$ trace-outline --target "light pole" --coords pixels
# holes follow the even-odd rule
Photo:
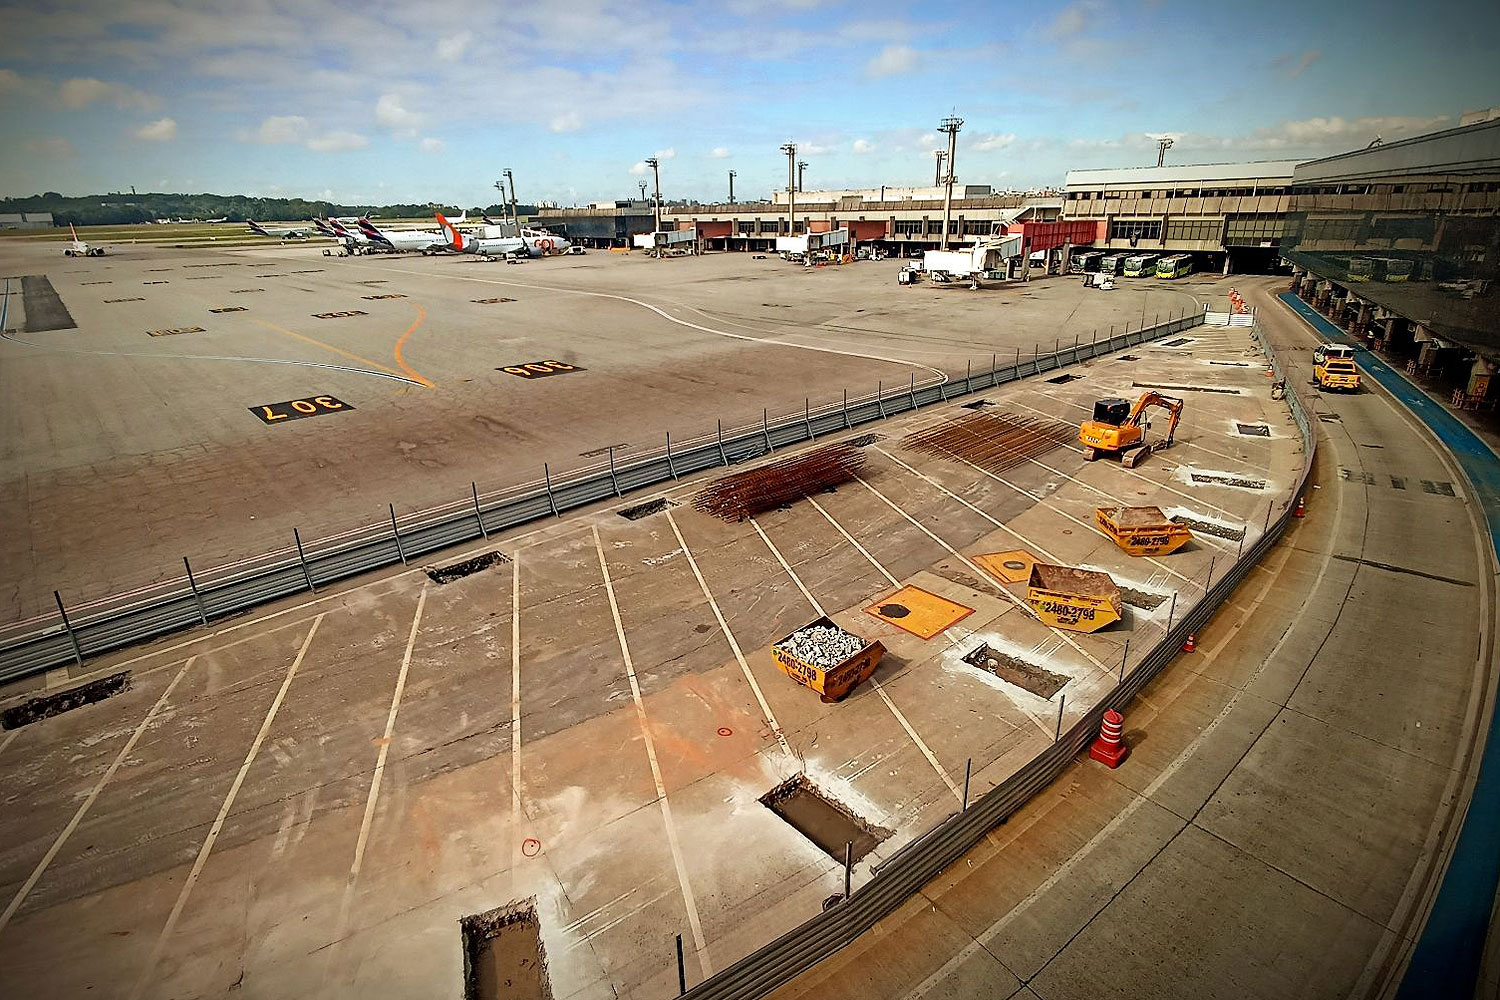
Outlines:
[[[506,192],[505,181],[502,179],[495,182],[493,186],[498,190],[501,196],[501,211],[502,217],[508,216],[508,202]]]
[[[661,232],[661,198],[659,180],[659,161],[657,157],[652,157],[645,160],[645,164],[652,168],[654,183],[654,209],[655,231]]]
[[[795,207],[797,148],[795,143],[788,142],[780,148],[788,157],[789,170],[788,197],[789,235],[795,235]]]
[[[1164,164],[1166,150],[1172,146],[1174,141],[1169,137],[1164,136],[1157,139],[1158,151],[1158,157],[1156,166],[1161,168]]]
[[[514,235],[519,238],[521,235],[521,224],[520,224],[515,191],[513,173],[508,167],[503,172],[504,177],[509,181],[510,189],[510,207],[512,219],[515,229]]]
[[[955,181],[956,149],[956,137],[964,122],[961,118],[950,116],[942,121],[939,127],[939,131],[947,134],[948,138],[946,156],[945,191],[941,243],[941,249],[948,249],[953,187]]]
[[[936,168],[934,186],[940,186],[943,184],[943,168],[946,157],[946,150],[934,150],[936,164]]]
[[[639,181],[638,186],[640,190],[640,199],[644,201],[646,198],[647,182],[643,181]]]
[[[735,204],[734,185],[734,181],[736,174],[736,170],[728,170],[728,175],[729,191],[728,200],[729,204]]]
[[[807,161],[799,161],[797,165],[797,190],[800,192],[805,191],[804,180],[804,176],[805,170],[808,165]]]

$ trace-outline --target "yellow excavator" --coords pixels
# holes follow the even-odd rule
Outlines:
[[[1101,398],[1094,403],[1093,418],[1080,424],[1079,438],[1085,449],[1085,461],[1092,461],[1108,456],[1117,456],[1124,467],[1134,468],[1151,453],[1171,446],[1184,408],[1184,400],[1154,392],[1146,392],[1132,405],[1127,399],[1116,397]],[[1148,443],[1145,439],[1145,411],[1152,406],[1166,409],[1171,417],[1164,440]]]

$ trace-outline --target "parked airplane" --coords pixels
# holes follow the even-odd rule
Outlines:
[[[532,230],[524,232],[522,236],[482,237],[463,234],[447,219],[440,213],[435,217],[447,234],[449,245],[455,250],[490,257],[502,257],[516,255],[535,257],[568,252],[570,244],[567,240],[543,231]]]
[[[305,239],[313,235],[313,231],[305,227],[294,227],[278,229],[268,229],[262,226],[252,219],[248,219],[247,225],[253,234],[268,237],[286,239]]]
[[[448,238],[441,232],[419,231],[384,231],[377,228],[366,218],[360,218],[357,224],[360,232],[375,244],[391,252],[420,251],[423,255],[450,250]]]
[[[78,239],[74,226],[70,222],[69,226],[73,241],[64,250],[65,255],[70,257],[77,256],[105,256],[105,250],[101,247],[95,247]]]

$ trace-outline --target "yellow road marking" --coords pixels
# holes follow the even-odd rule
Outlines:
[[[296,331],[294,331],[257,317],[254,322],[281,333],[340,355],[348,359],[353,360],[372,367],[393,376],[401,377],[400,373],[368,358],[339,348]]]
[[[433,382],[406,364],[402,353],[403,346],[408,339],[426,319],[425,309],[418,303],[413,302],[417,309],[417,316],[398,339],[394,346],[393,352],[397,365],[408,375],[415,380],[430,388],[434,386]]]

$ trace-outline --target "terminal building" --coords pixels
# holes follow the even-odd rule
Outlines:
[[[1218,164],[1075,170],[1067,172],[1063,200],[1063,218],[1096,223],[1098,233],[1093,245],[1098,250],[1135,253],[1192,254],[1196,270],[1213,270],[1225,274],[1248,271],[1265,272],[1275,269],[1288,211],[1293,173],[1298,161],[1287,160]]]
[[[1405,362],[1408,373],[1448,393],[1457,407],[1494,412],[1500,396],[1494,377],[1500,357],[1500,321],[1497,317],[1496,281],[1500,271],[1500,120],[1490,120],[1297,165],[1281,254],[1293,265],[1293,288],[1308,302],[1372,348]]]

